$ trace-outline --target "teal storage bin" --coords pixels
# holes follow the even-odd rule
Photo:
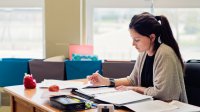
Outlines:
[[[82,79],[86,78],[89,74],[90,75],[98,70],[101,75],[102,73],[102,62],[100,61],[65,61],[66,72],[66,76],[67,80],[78,79]]]
[[[15,61],[20,62],[25,61],[26,62],[33,59],[29,58],[3,58],[0,60],[5,61]]]
[[[96,55],[88,55],[76,54],[72,54],[72,61],[98,61],[98,56]]]
[[[20,59],[14,58],[16,59],[10,58],[3,58],[0,62],[0,87],[16,85],[20,85],[24,83],[23,82],[24,73],[29,73],[29,69],[28,65],[29,59]]]

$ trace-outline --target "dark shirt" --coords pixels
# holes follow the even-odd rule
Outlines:
[[[141,86],[144,87],[153,87],[153,64],[155,55],[151,56],[149,56],[147,55],[145,60],[141,76]]]

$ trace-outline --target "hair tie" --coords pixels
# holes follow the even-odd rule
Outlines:
[[[160,36],[158,38],[158,43],[161,44],[162,42]]]
[[[161,20],[161,16],[155,16],[155,17],[157,21]]]

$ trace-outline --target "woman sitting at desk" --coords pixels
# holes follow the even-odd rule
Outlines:
[[[114,79],[101,76],[98,72],[94,73],[90,76],[88,76],[88,80],[94,85],[105,85],[115,87],[119,90],[133,90],[142,94],[153,96],[154,98],[165,101],[178,100],[183,102],[187,102],[187,98],[185,88],[183,74],[183,70],[184,66],[182,58],[179,49],[178,45],[172,33],[170,26],[166,17],[164,16],[155,16],[149,13],[145,12],[145,13],[140,14],[133,16],[133,17],[129,25],[129,31],[131,36],[133,40],[133,46],[140,52],[133,70],[131,74],[125,78]]]

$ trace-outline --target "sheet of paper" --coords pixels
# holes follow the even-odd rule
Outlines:
[[[200,107],[195,106],[188,104],[173,100],[173,101],[169,103],[169,104],[177,106],[178,108],[173,111],[165,111],[168,112],[200,112]]]
[[[57,92],[51,92],[47,90],[49,89],[46,89],[46,91],[45,89],[41,95],[41,98],[48,98],[54,96],[66,95],[70,95],[71,93],[71,89],[68,89],[60,90]]]
[[[152,100],[152,97],[151,96],[143,95],[131,90],[127,90],[129,91],[120,91],[114,92],[103,94],[99,94],[95,95],[95,98],[103,101],[111,103],[117,105],[123,105],[123,104],[135,102],[143,100],[148,100],[146,99]]]
[[[169,111],[171,112],[173,110],[178,108],[178,107],[174,105],[170,105],[170,104],[159,100],[155,100],[153,101],[147,101],[143,102],[135,103],[124,105],[125,106],[132,110],[136,111],[137,112],[162,112]]]
[[[40,83],[39,86],[39,87],[43,88],[47,88],[51,86],[51,85],[55,85],[59,86],[60,89],[77,88],[82,88],[88,85],[84,85],[84,82],[73,81],[69,81],[57,80],[48,80],[46,79]]]
[[[100,88],[93,88],[83,89],[79,89],[80,92],[86,94],[87,95],[91,95],[96,96],[98,94],[109,93],[118,91],[114,88],[106,87],[102,87]]]

